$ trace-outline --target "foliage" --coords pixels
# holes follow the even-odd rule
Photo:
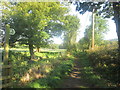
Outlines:
[[[119,65],[118,58],[118,54],[117,49],[118,45],[114,43],[113,44],[109,44],[105,46],[101,46],[101,48],[99,45],[99,47],[94,50],[96,51],[89,51],[89,58],[91,62],[93,67],[94,67],[95,71],[99,73],[99,75],[100,73],[102,77],[115,84],[115,86],[119,83],[118,76],[120,73],[118,71]]]
[[[104,36],[104,32],[105,34],[108,30],[107,20],[106,20],[99,16],[96,16],[95,19],[95,29],[94,33],[95,45],[98,46],[96,45],[101,45],[102,43],[103,38]],[[86,28],[84,33],[84,37],[79,41],[79,44],[82,44],[79,46],[83,45],[82,49],[83,48],[87,49],[91,48],[92,36],[92,24]]]
[[[59,49],[59,44],[49,44],[49,48],[52,49]]]
[[[60,63],[59,62],[59,66],[56,66],[54,70],[53,68],[53,70],[49,75],[48,77],[42,79],[36,80],[36,81],[29,84],[29,87],[36,88],[38,87],[34,86],[33,86],[36,82],[39,86],[39,88],[45,87],[48,88],[57,88],[61,82],[64,77],[65,76],[69,74],[71,70],[72,66],[72,64],[71,60],[67,60],[69,61],[64,61]]]
[[[116,26],[116,30],[118,38],[119,50],[120,53],[120,1],[116,2],[109,2],[109,0],[108,1],[102,2],[85,2],[75,1],[76,9],[78,11],[82,14],[83,14],[87,11],[88,11],[92,12],[94,8],[94,12],[106,18],[111,18],[109,17],[114,16],[112,18],[114,19]]]
[[[28,45],[22,44],[22,45],[18,43],[16,43],[14,47],[17,48],[25,49],[28,48]]]
[[[47,58],[43,58],[35,61],[30,61],[28,55],[29,57],[28,53],[29,54],[28,52],[12,52],[14,51],[10,52],[10,59],[12,63],[12,76],[13,86],[11,87],[17,88],[15,87],[23,88],[27,87],[36,88],[49,88],[58,87],[58,86],[64,77],[65,76],[69,74],[73,66],[73,59],[72,59],[68,57],[68,60],[66,56],[66,60],[65,60],[62,58],[58,58],[59,54],[57,52],[56,54],[50,53],[38,53],[38,52],[34,54],[38,57],[45,57]],[[27,75],[25,74],[29,74],[30,76],[30,80],[25,83],[21,82],[22,78],[24,77],[29,78],[25,76]],[[40,77],[36,79],[35,77],[36,73],[37,75],[41,75],[44,77]],[[45,56],[47,55],[48,57]],[[32,70],[31,72],[29,71]]]
[[[79,28],[80,24],[79,25],[80,21],[77,16],[73,16],[69,15],[67,17],[66,15],[65,21],[66,19],[65,26],[66,31],[64,33],[64,43],[63,44],[64,46],[68,51],[72,49],[73,48],[74,48],[76,41],[77,36],[77,32]]]
[[[34,46],[39,48],[40,47],[46,47],[46,46],[48,43],[50,37],[53,33],[54,31],[56,32],[58,31],[59,33],[59,29],[56,29],[56,28],[58,25],[61,26],[61,21],[63,21],[63,15],[67,13],[67,8],[63,7],[61,7],[62,5],[58,2],[25,2],[18,2],[20,3],[12,4],[14,5],[10,4],[5,5],[6,8],[9,8],[7,9],[3,9],[3,20],[4,24],[7,23],[9,23],[11,27],[12,28],[16,31],[15,35],[11,36],[11,38],[10,40],[12,43],[18,41],[23,44],[29,45],[29,46],[31,57],[32,58],[34,57],[34,53],[33,50]],[[46,28],[47,26],[48,28],[51,24],[56,27],[55,28],[52,32],[53,27],[51,30]]]
[[[79,2],[79,1],[76,1],[75,4],[76,4],[76,9],[77,11],[80,11],[80,14],[84,14],[86,11],[92,12],[94,8],[95,9],[95,11],[97,14],[102,14],[103,15],[103,17],[109,17],[113,15],[114,12],[113,13],[112,2]],[[103,9],[103,8],[105,8]],[[103,14],[102,13],[103,13]],[[109,13],[109,14],[108,14]]]
[[[78,52],[74,52],[73,55],[78,58],[79,58],[79,62],[82,69],[79,71],[83,74],[81,74],[81,79],[84,83],[84,81],[89,84],[92,88],[102,88],[115,87],[113,86],[109,86],[109,82],[105,79],[107,78],[103,78],[100,74],[99,75],[97,71],[94,71],[95,67],[93,67],[92,62],[91,58],[90,60],[89,58],[89,54],[88,56],[87,52],[83,52],[79,51]],[[105,73],[102,71],[101,71],[101,72]]]

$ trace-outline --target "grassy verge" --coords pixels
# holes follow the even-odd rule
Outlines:
[[[34,54],[37,56],[41,56],[43,57],[47,55],[50,58],[45,58],[35,61],[30,61],[29,59],[29,55],[27,53],[19,52],[10,52],[10,59],[12,63],[12,79],[13,83],[14,83],[12,87],[15,88],[55,88],[59,87],[59,83],[61,83],[64,77],[69,74],[73,66],[73,58],[68,56],[63,57],[65,58],[59,57],[59,54],[57,53],[51,54],[53,53],[38,53]]]
[[[119,71],[120,65],[118,55],[118,51],[117,47],[112,46],[102,47],[102,46],[97,49],[93,51],[91,50],[88,51],[89,58],[89,62],[90,60],[93,68],[94,68],[94,72],[95,71],[101,75],[101,77],[107,79],[109,82],[109,86],[116,87],[120,87],[119,78],[120,73]]]
[[[83,52],[80,52],[76,54],[77,58],[79,58],[79,62],[81,67],[81,70],[80,70],[82,74],[81,77],[83,82],[88,83],[86,84],[90,85],[91,88],[107,88],[108,87],[107,82],[107,81],[102,78],[101,77],[101,76],[96,73],[95,73],[93,69],[94,69],[92,66],[90,61],[89,61],[87,53]]]
[[[33,82],[28,83],[27,87],[36,88],[55,88],[59,87],[59,85],[62,81],[64,77],[70,73],[72,66],[73,61],[71,60],[66,60],[68,61],[64,61],[58,64],[60,65],[56,65],[56,67],[54,67],[54,68],[49,74],[47,77],[36,80]]]

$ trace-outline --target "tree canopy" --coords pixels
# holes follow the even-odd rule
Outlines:
[[[94,30],[95,36],[95,45],[101,45],[102,43],[103,37],[104,39],[104,33],[105,33],[109,30],[108,27],[107,20],[106,20],[100,16],[96,16],[95,19],[95,32]],[[92,36],[92,24],[89,25],[91,26],[88,26],[85,30],[84,34],[84,38],[82,38],[79,42],[79,44],[84,45],[84,48],[88,48],[86,49],[91,48]]]
[[[54,26],[59,25],[59,27],[62,23],[64,14],[66,14],[68,11],[68,9],[64,7],[60,7],[63,6],[58,2],[20,2],[16,4],[10,4],[5,5],[7,9],[3,9],[3,22],[8,23],[9,23],[12,28],[15,29],[16,33],[11,37],[10,41],[13,42],[19,41],[20,42],[23,44],[25,44],[29,45],[29,47],[31,56],[32,58],[34,54],[33,49],[34,45],[36,47],[40,46],[38,47],[46,46],[48,42],[50,36],[53,31],[49,29],[46,29],[46,27],[50,25],[51,21],[53,25],[53,21],[54,23],[53,27]],[[56,32],[60,30],[57,29],[54,29]]]
[[[93,10],[94,9],[97,14],[101,15],[106,18],[108,18],[112,16],[113,16],[113,18],[115,22],[116,26],[116,30],[118,38],[119,50],[120,52],[120,1],[114,2],[109,2],[109,0],[108,1],[102,2],[85,2],[75,1],[75,3],[74,3],[76,6],[76,10],[80,12],[82,14],[83,14],[87,11],[88,11],[92,12]]]
[[[70,15],[66,16],[65,21],[66,19],[65,23],[65,27],[66,31],[64,33],[64,47],[68,49],[69,50],[73,48],[75,43],[76,43],[77,33],[80,26],[80,21],[78,17],[77,16],[73,16]]]

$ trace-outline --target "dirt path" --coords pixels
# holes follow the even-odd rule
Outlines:
[[[68,77],[64,79],[64,82],[61,86],[61,88],[90,88],[90,87],[87,83],[83,82],[82,82],[81,78],[81,74],[80,70],[81,72],[80,68],[81,70],[80,63],[79,65],[77,58],[75,61],[75,65],[71,73]]]

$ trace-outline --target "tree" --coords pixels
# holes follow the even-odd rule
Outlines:
[[[83,14],[87,11],[88,11],[92,12],[94,8],[96,12],[97,10],[98,13],[96,14],[99,14],[103,16],[105,18],[110,18],[111,16],[115,17],[112,19],[114,19],[116,26],[116,30],[118,38],[119,52],[120,54],[120,1],[116,2],[108,2],[110,1],[102,2],[83,2],[77,1],[75,2],[76,8],[76,10],[80,12],[82,14]]]
[[[88,11],[92,12],[94,8],[98,13],[96,13],[104,17],[105,18],[109,18],[113,16],[113,20],[115,21],[116,27],[116,31],[118,38],[118,46],[119,44],[118,51],[119,54],[118,55],[118,59],[119,61],[120,59],[120,1],[118,0],[115,2],[109,2],[109,0],[105,1],[107,0],[104,1],[106,2],[83,2],[77,1],[75,2],[76,6],[76,10],[80,12],[82,14],[86,12],[87,11]],[[118,70],[118,74],[116,75],[120,75],[120,70]],[[120,62],[118,61],[118,65],[120,66]],[[120,84],[120,82],[118,82],[118,87]],[[120,81],[119,78],[118,80]]]
[[[104,37],[104,33],[106,33],[109,29],[108,30],[107,20],[106,20],[100,16],[95,16],[95,32],[94,30],[95,36],[95,45],[101,45],[101,41],[102,41]],[[84,34],[84,38],[78,42],[81,44],[86,45],[85,47],[86,49],[91,48],[92,42],[92,24],[91,22],[90,26],[88,26],[85,30]]]
[[[3,9],[3,22],[8,23],[9,23],[11,27],[15,29],[16,33],[11,37],[10,41],[16,42],[17,41],[23,44],[29,45],[29,50],[31,58],[31,59],[34,58],[34,54],[33,49],[35,47],[39,47],[46,46],[48,42],[50,36],[48,32],[50,31],[45,30],[45,26],[46,27],[48,26],[50,22],[61,21],[61,16],[62,18],[64,14],[67,13],[67,9],[65,7],[61,7],[61,4],[58,2],[26,2],[19,2],[19,3],[8,5],[5,6],[10,9],[6,9],[8,10]],[[9,12],[9,16],[8,14]]]
[[[66,20],[65,23],[65,29],[66,31],[64,33],[64,47],[67,48],[68,51],[72,49],[72,48],[76,48],[74,46],[76,42],[77,35],[77,31],[79,28],[80,24],[79,24],[80,22],[79,18],[76,16],[67,15],[65,19]]]

